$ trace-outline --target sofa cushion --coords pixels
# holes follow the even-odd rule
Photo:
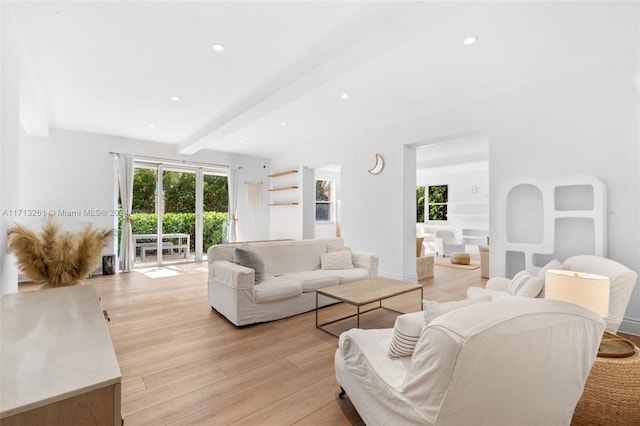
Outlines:
[[[302,272],[281,274],[280,278],[288,279],[300,282],[304,292],[311,292],[321,288],[330,286],[369,278],[368,270],[360,268],[355,268],[346,270],[318,270]]]
[[[352,255],[350,250],[344,250],[332,252],[324,253],[320,255],[321,265],[321,269],[326,270],[338,270],[353,269]]]
[[[298,296],[302,294],[302,287],[299,281],[290,280],[279,277],[266,277],[259,286],[255,286],[253,290],[256,303],[262,303],[280,300]]]
[[[312,292],[318,289],[340,284],[340,278],[333,274],[326,274],[321,270],[311,271],[281,274],[280,278],[287,279],[299,282],[301,285],[304,293]]]
[[[546,271],[551,269],[555,270],[559,270],[563,269],[563,265],[562,264],[559,260],[555,259],[553,259],[544,266],[538,271],[536,275],[538,278],[542,278],[544,280],[546,275]]]
[[[546,271],[552,269],[560,269],[560,270],[564,269],[563,265],[558,259],[554,259],[549,262],[537,272],[536,276],[542,280],[542,289],[539,293],[537,297],[544,298],[545,292],[545,283]]]
[[[242,246],[235,248],[234,255],[234,263],[250,268],[254,270],[255,274],[254,273],[255,284],[259,284],[263,281],[264,273],[265,269],[263,261],[258,254],[253,251],[250,246],[243,244]]]
[[[458,301],[444,302],[440,302],[425,300],[423,300],[424,319],[428,324],[435,318],[448,312],[471,305],[491,301],[491,295],[472,299],[465,299]]]
[[[252,244],[252,248],[259,254],[264,261],[265,265],[265,275],[272,276],[292,272],[299,272],[320,269],[320,255],[327,252],[327,244],[330,242],[336,242],[336,239],[328,240],[306,240],[286,241],[270,243],[260,243]]]
[[[350,247],[344,247],[343,242],[342,240],[341,240],[334,243],[331,243],[327,245],[327,252],[334,252],[338,251],[349,250],[350,252]]]
[[[362,268],[352,268],[354,269],[338,270],[321,270],[309,271],[298,273],[287,273],[282,275],[281,277],[286,278],[300,280],[300,281],[324,278],[338,279],[340,285],[341,284],[369,278],[369,274],[367,270]]]

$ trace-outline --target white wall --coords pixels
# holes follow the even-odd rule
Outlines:
[[[412,197],[403,196],[403,186],[412,182],[403,176],[412,165],[404,163],[404,144],[420,145],[424,141],[445,139],[449,136],[485,132],[489,135],[489,196],[497,195],[502,183],[514,178],[584,174],[596,176],[607,184],[609,209],[608,226],[609,257],[640,273],[640,136],[640,98],[632,80],[640,68],[640,16],[637,3],[626,3],[612,11],[616,19],[603,21],[603,25],[615,25],[620,36],[618,44],[593,51],[593,66],[572,70],[554,78],[512,88],[508,92],[496,93],[481,100],[472,100],[454,109],[427,116],[411,117],[396,126],[360,136],[357,140],[337,140],[314,149],[307,147],[292,154],[301,163],[341,163],[343,235],[347,245],[380,254],[380,274],[402,277],[411,276],[414,271],[402,252],[414,251],[415,220],[403,229],[403,212],[408,210],[415,219],[415,163],[413,169]],[[636,285],[622,328],[640,335],[640,285]],[[386,169],[378,177],[367,174],[377,151],[386,158]],[[490,203],[490,228],[492,241],[503,237],[498,235],[496,203]]]
[[[259,240],[268,238],[269,211],[266,205],[267,193],[264,184],[263,205],[256,211],[251,211],[248,206],[244,181],[265,181],[269,165],[265,159],[205,151],[192,156],[180,156],[175,153],[175,146],[171,145],[57,129],[52,129],[49,138],[23,135],[20,145],[20,175],[21,182],[20,207],[32,209],[81,211],[81,216],[57,216],[61,224],[71,230],[80,228],[83,222],[91,222],[99,227],[113,227],[114,221],[113,216],[88,216],[83,213],[85,209],[99,209],[109,211],[114,209],[114,193],[116,186],[116,170],[114,166],[114,158],[109,152],[131,153],[135,155],[204,163],[240,166],[238,205],[238,236],[240,240]],[[33,217],[22,220],[27,226],[40,227],[44,217]],[[104,251],[114,253],[114,243]]]
[[[0,100],[1,104],[0,113],[0,295],[17,291],[17,285],[18,271],[13,257],[7,253],[7,228],[14,222],[18,222],[20,217],[12,211],[18,208],[19,180],[18,168],[19,156],[19,138],[20,134],[19,111],[20,66],[17,33],[11,9],[7,2],[0,2]]]
[[[512,108],[502,108],[499,112],[502,117],[501,126],[492,126],[491,137],[490,169],[491,193],[497,194],[501,184],[510,178],[555,176],[584,174],[596,176],[605,182],[608,192],[608,239],[609,257],[626,265],[636,271],[640,271],[639,240],[633,237],[638,235],[640,211],[638,192],[640,183],[638,155],[639,143],[638,122],[640,113],[638,93],[633,90],[632,71],[638,69],[638,58],[630,55],[627,59],[619,58],[617,63],[575,74],[568,78],[545,82],[516,90],[511,98]],[[636,332],[640,334],[640,287],[637,286],[627,311],[628,321],[622,326],[623,330],[632,324]],[[492,239],[504,238],[497,233],[496,205],[492,204],[491,219]],[[496,270],[492,259],[492,270]]]
[[[341,153],[342,219],[342,234],[346,244],[356,250],[372,252],[379,255],[379,275],[400,279],[415,280],[415,151],[400,145],[382,142],[376,143],[369,142],[358,145],[345,146]],[[373,164],[377,152],[385,158],[385,168],[381,174],[373,175],[367,172]],[[411,247],[404,244],[406,239],[412,240]]]

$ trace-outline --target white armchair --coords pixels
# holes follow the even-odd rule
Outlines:
[[[604,319],[607,325],[606,330],[613,333],[617,332],[624,317],[625,312],[637,280],[637,273],[623,265],[613,260],[597,256],[587,255],[577,255],[567,259],[562,263],[556,260],[547,265],[538,272],[538,278],[544,279],[544,273],[546,269],[559,269],[590,273],[610,277],[610,290],[609,315]],[[508,297],[512,295],[509,291],[509,285],[513,280],[503,277],[493,277],[487,281],[486,288],[473,287],[467,288],[467,297],[474,298],[489,295],[493,297]],[[524,294],[528,297],[544,297],[544,290],[536,294]]]
[[[465,252],[465,244],[461,241],[456,240],[454,232],[449,230],[437,230],[435,233],[436,250],[437,254],[443,256],[450,255],[454,252]]]
[[[580,306],[558,301],[517,297],[463,307],[437,317],[423,328],[412,356],[401,358],[389,358],[387,353],[394,329],[372,330],[353,329],[341,335],[335,360],[336,378],[367,425],[569,425],[576,405],[581,396],[586,379],[594,362],[605,325],[603,320],[593,312]]]

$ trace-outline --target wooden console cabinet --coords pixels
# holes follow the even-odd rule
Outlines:
[[[67,287],[4,295],[0,305],[0,357],[1,361],[0,382],[0,426],[53,425],[95,425],[116,426],[121,424],[121,375],[95,285],[79,285]]]

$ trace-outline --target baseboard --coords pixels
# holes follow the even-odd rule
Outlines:
[[[640,336],[640,320],[635,319],[625,318],[621,324],[619,331],[624,333],[633,335]]]
[[[94,271],[90,273],[88,278],[91,278],[97,275],[103,275],[103,271],[101,266],[98,266]],[[18,283],[24,283],[31,282],[31,280],[24,275],[20,273],[19,272],[18,279]]]

